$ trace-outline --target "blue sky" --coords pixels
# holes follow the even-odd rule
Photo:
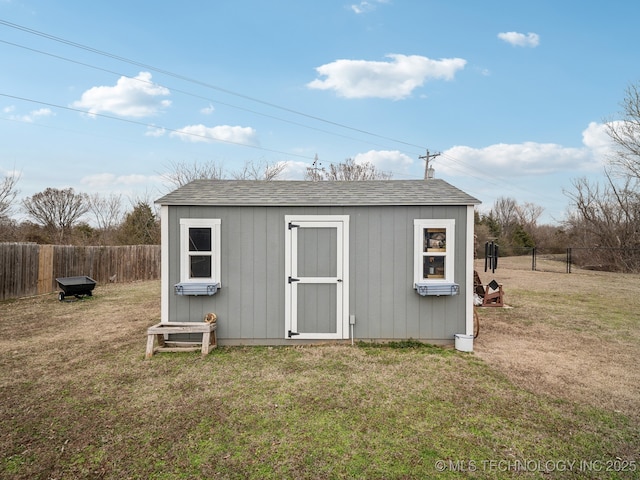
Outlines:
[[[142,1],[0,0],[0,177],[19,172],[19,198],[50,188],[72,187],[80,193],[122,194],[124,198],[159,198],[169,187],[161,176],[177,163],[217,162],[229,174],[250,162],[287,162],[283,179],[300,179],[316,155],[324,167],[350,158],[371,162],[397,179],[422,179],[426,151],[441,153],[433,162],[437,175],[481,200],[486,211],[500,195],[544,207],[543,223],[560,222],[565,216],[573,178],[601,179],[609,145],[603,123],[617,119],[626,86],[640,80],[640,3],[616,0],[607,3],[575,0],[484,0],[372,0],[356,2],[346,0]]]

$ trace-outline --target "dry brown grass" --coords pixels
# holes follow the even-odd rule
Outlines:
[[[475,344],[476,354],[490,365],[496,367],[515,383],[539,394],[545,394],[609,410],[622,412],[640,420],[640,372],[637,355],[640,350],[640,276],[580,270],[574,267],[571,274],[531,271],[528,257],[502,259],[495,274],[482,271],[483,265],[477,265],[483,281],[487,282],[494,278],[504,286],[507,308],[483,308],[479,310],[481,321],[481,332]],[[559,266],[539,264],[539,268],[560,270]]]
[[[640,342],[640,277],[590,272],[568,274],[531,272],[526,259],[505,259],[495,276],[504,286],[508,308],[481,309],[482,326],[474,355],[404,342],[404,348],[336,345],[294,348],[219,348],[203,359],[198,353],[160,354],[144,361],[146,329],[160,319],[159,282],[99,285],[93,298],[60,303],[54,294],[0,303],[0,477],[13,479],[108,478],[172,479],[192,478],[452,478],[451,471],[439,472],[434,468],[436,459],[457,460],[553,459],[639,462],[640,396],[636,356]],[[501,478],[500,471],[476,471],[474,478]],[[599,471],[596,478],[634,478]],[[521,478],[540,478],[540,472],[521,472]],[[576,478],[556,473],[544,478]],[[480,272],[486,282],[495,275]]]

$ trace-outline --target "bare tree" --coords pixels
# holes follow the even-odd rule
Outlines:
[[[59,243],[63,243],[65,237],[69,234],[72,227],[89,209],[88,196],[83,193],[75,193],[73,188],[62,189],[48,188],[41,192],[36,194],[23,200],[22,204],[27,214],[38,223],[42,225],[53,233],[57,233],[57,239]]]
[[[262,180],[269,181],[278,179],[278,178],[284,170],[286,166],[286,162],[277,162],[272,164],[264,160],[259,162],[249,161],[245,162],[243,169],[239,171],[232,173],[232,177],[237,180]]]
[[[14,201],[18,193],[16,186],[20,176],[18,175],[6,175],[2,182],[0,182],[0,220],[7,219],[11,215]]]
[[[626,90],[622,104],[621,120],[606,122],[607,133],[616,147],[614,153],[608,157],[609,167],[605,172],[604,184],[590,183],[585,179],[578,179],[573,182],[574,191],[564,193],[571,199],[573,210],[569,214],[565,223],[575,242],[582,247],[602,247],[591,252],[598,256],[597,262],[609,268],[625,271],[640,271],[640,261],[635,253],[640,244],[640,197],[638,193],[640,182],[640,83],[630,85]]]
[[[392,174],[378,170],[373,164],[369,162],[357,163],[351,158],[346,159],[343,163],[334,164],[330,164],[328,171],[324,169],[318,168],[317,159],[317,155],[313,167],[308,167],[305,176],[305,180],[318,181],[318,180],[341,181],[388,180],[392,178]]]
[[[624,174],[640,179],[640,83],[636,84],[632,84],[626,89],[624,98],[622,104],[621,120],[608,122],[606,124],[608,134],[616,146],[616,151],[609,159],[612,167]]]
[[[502,230],[502,232],[508,235],[513,228],[518,222],[518,205],[515,199],[508,197],[499,197],[494,203],[492,211],[493,217],[500,226]]]
[[[194,161],[191,165],[184,162],[172,162],[169,167],[169,172],[161,175],[171,184],[172,188],[178,188],[194,180],[201,179],[219,179],[223,178],[223,169],[215,161],[211,161],[199,164]]]
[[[591,183],[583,178],[573,181],[574,192],[565,192],[570,199],[575,210],[569,215],[565,223],[571,230],[573,240],[578,246],[603,249],[592,253],[597,256],[600,262],[608,265],[609,267],[628,272],[640,270],[640,262],[632,252],[640,246],[640,200],[637,190],[637,180],[627,176],[621,184],[616,184],[610,173],[606,171],[606,183],[602,186],[596,183]]]
[[[97,193],[88,197],[89,208],[96,222],[96,225],[100,231],[100,237],[103,244],[110,244],[116,228],[122,221],[122,199],[121,195],[113,194],[104,197]]]
[[[525,202],[524,204],[516,206],[516,211],[517,221],[526,229],[532,229],[536,227],[538,220],[544,211],[544,208],[540,206],[530,202]]]

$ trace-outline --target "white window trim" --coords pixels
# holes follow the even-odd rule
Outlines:
[[[220,242],[220,235],[221,219],[206,219],[180,218],[180,278],[182,283],[201,283],[211,281],[216,283],[221,287],[220,269],[221,265]],[[189,231],[191,227],[209,227],[212,231],[212,276],[209,278],[190,278],[189,271]]]
[[[441,283],[445,283],[449,284],[454,283],[455,231],[455,219],[414,219],[414,289],[417,284]],[[446,252],[437,252],[423,253],[424,236],[423,231],[426,228],[444,228],[446,231],[447,245]],[[432,256],[445,256],[445,277],[434,279],[425,278],[422,276],[423,268],[423,259],[425,255]]]

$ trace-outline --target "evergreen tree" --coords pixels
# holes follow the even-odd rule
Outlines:
[[[160,244],[160,226],[158,218],[149,205],[143,202],[138,202],[130,213],[127,214],[125,219],[120,228],[118,239],[120,244],[127,245]]]

